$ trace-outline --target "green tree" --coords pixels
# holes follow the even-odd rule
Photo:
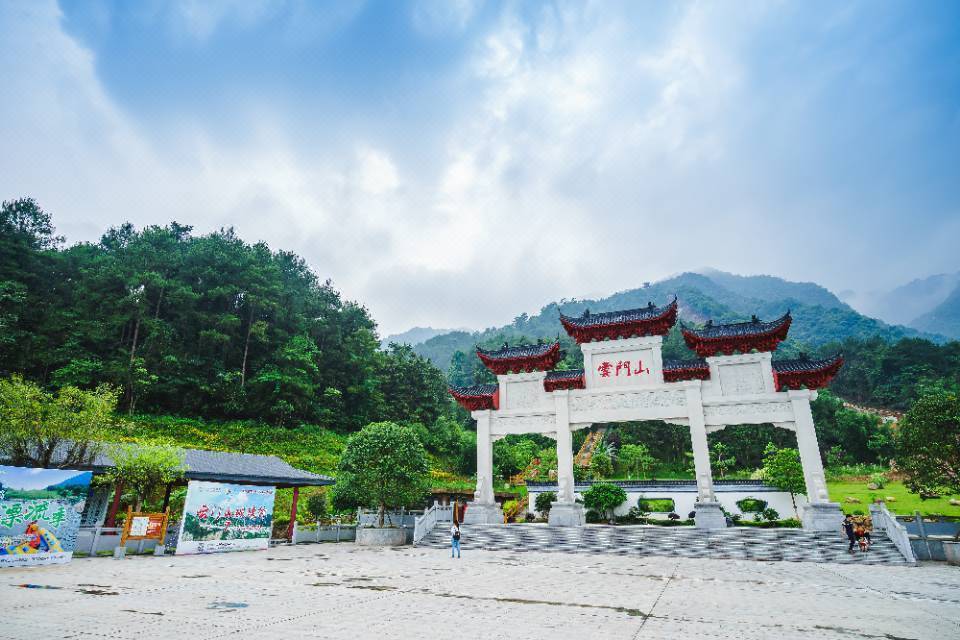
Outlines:
[[[117,393],[109,387],[100,387],[93,391],[85,391],[72,387],[64,387],[54,394],[45,391],[37,384],[13,376],[0,381],[0,451],[0,457],[15,465],[48,468],[54,466],[68,468],[90,464],[98,453],[113,421],[113,413],[117,403]]]
[[[720,478],[724,477],[728,471],[732,469],[736,464],[736,458],[729,452],[729,448],[722,442],[715,442],[710,449],[710,457],[713,468],[716,469]]]
[[[795,515],[799,518],[795,498],[795,494],[806,492],[803,470],[798,450],[791,448],[779,448],[771,442],[766,449],[762,471],[764,480],[780,490],[790,493]]]
[[[134,511],[140,511],[144,501],[154,498],[162,487],[182,479],[185,473],[184,454],[182,450],[169,446],[125,443],[109,446],[109,454],[115,464],[106,474],[115,484],[122,482],[124,486],[130,489],[135,498]]]
[[[552,506],[552,503],[556,501],[557,497],[556,492],[549,491],[538,494],[535,500],[535,507],[537,511],[545,516],[548,516]]]
[[[645,444],[624,444],[620,446],[619,455],[619,463],[626,472],[629,479],[645,477],[652,468],[656,461]]]
[[[347,496],[361,506],[378,508],[378,526],[383,527],[385,510],[418,504],[428,493],[429,465],[425,450],[413,431],[391,422],[381,422],[368,425],[359,432],[350,437],[337,469],[337,482],[333,493]]]
[[[307,511],[315,521],[319,521],[325,518],[329,515],[329,502],[326,489],[322,488],[311,494],[307,499],[306,504]]]
[[[906,486],[913,492],[923,494],[960,494],[960,396],[950,393],[940,392],[922,396],[909,411],[900,425],[896,445],[896,465],[906,476]]]
[[[596,511],[604,515],[612,524],[614,517],[614,510],[627,500],[627,496],[625,490],[620,486],[608,483],[597,483],[592,485],[590,489],[583,494],[584,502],[585,507]]]
[[[591,476],[595,479],[602,479],[610,477],[613,472],[613,463],[607,448],[598,446],[591,455],[589,468]]]

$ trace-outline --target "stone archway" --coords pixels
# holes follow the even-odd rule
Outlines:
[[[754,318],[751,322],[707,327],[699,331],[683,327],[687,344],[704,358],[670,362],[662,359],[662,336],[675,323],[676,299],[671,305],[577,318],[560,318],[579,344],[584,356],[584,371],[551,371],[560,358],[559,342],[477,351],[483,361],[497,376],[498,384],[450,389],[455,398],[470,410],[477,423],[477,489],[466,514],[466,523],[502,523],[502,514],[493,497],[492,440],[510,434],[541,433],[557,440],[559,494],[549,513],[552,526],[576,526],[584,524],[583,508],[574,501],[572,431],[594,424],[641,420],[660,420],[688,427],[697,483],[696,526],[717,529],[726,524],[714,491],[707,436],[732,424],[772,424],[796,432],[809,503],[801,516],[805,529],[836,529],[842,516],[839,505],[829,502],[810,406],[818,385],[822,387],[839,368],[843,359],[773,361],[770,351],[785,337],[791,321],[789,314],[766,324]]]

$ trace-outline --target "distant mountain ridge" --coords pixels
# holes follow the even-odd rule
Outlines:
[[[911,322],[911,326],[927,331],[941,334],[953,338],[960,338],[960,284],[958,284],[943,302],[938,305],[932,310],[920,316]]]
[[[930,319],[921,321],[920,319],[931,314],[943,317],[944,309],[938,314],[934,314],[935,310],[952,296],[960,286],[960,272],[938,274],[914,280],[885,292],[863,293],[851,292],[847,300],[860,312],[893,324],[900,324],[923,330],[931,330]],[[951,337],[960,337],[959,333],[953,333]]]
[[[533,340],[543,337],[566,336],[558,318],[561,312],[567,315],[581,315],[586,308],[595,313],[644,307],[649,301],[665,305],[677,295],[681,322],[698,323],[711,319],[718,323],[748,320],[754,314],[764,319],[775,318],[790,310],[794,318],[789,340],[780,348],[789,353],[802,349],[811,349],[849,337],[865,338],[877,336],[890,341],[905,337],[923,337],[940,342],[945,337],[902,326],[892,326],[860,314],[824,287],[813,283],[792,282],[768,275],[742,276],[704,268],[699,272],[686,272],[640,288],[627,290],[596,300],[565,300],[547,305],[536,315],[521,314],[509,325],[477,332],[458,331],[435,336],[414,347],[416,351],[446,372],[456,351],[471,353],[476,344],[499,344],[504,341]],[[673,350],[679,344],[675,336],[671,342]]]
[[[463,330],[451,329],[439,329],[431,327],[414,327],[404,332],[387,336],[381,342],[381,348],[387,348],[390,343],[416,345],[420,344],[436,336]]]

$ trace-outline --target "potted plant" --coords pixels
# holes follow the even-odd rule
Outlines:
[[[420,504],[428,492],[429,464],[425,450],[413,431],[390,421],[369,424],[349,439],[337,469],[337,483],[334,489],[334,502],[341,505],[348,502],[357,506],[377,508],[376,524],[357,527],[356,544],[368,546],[398,546],[406,543],[406,532],[402,527],[390,526],[385,517],[386,510]]]

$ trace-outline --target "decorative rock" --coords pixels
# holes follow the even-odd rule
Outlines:
[[[860,504],[861,500],[860,499],[853,496],[848,496],[844,499],[846,503],[856,504]]]
[[[953,498],[949,500],[949,504],[953,506],[960,506],[960,500]]]
[[[897,499],[893,496],[886,496],[885,499],[886,502],[895,502],[896,500]]]
[[[881,487],[875,483],[869,483],[868,485],[867,483],[867,488],[871,490],[877,490]]]

